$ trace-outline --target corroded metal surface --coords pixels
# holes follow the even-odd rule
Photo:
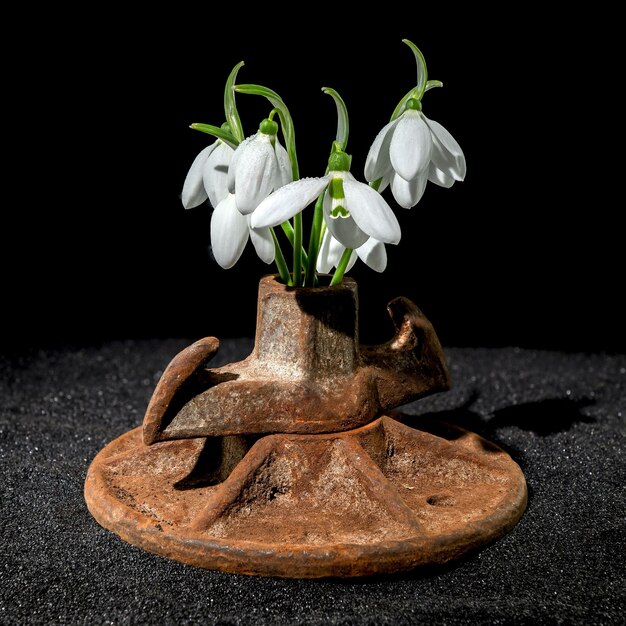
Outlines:
[[[219,341],[213,337],[207,337],[196,342],[179,353],[170,363],[162,375],[149,403],[144,420],[144,437],[146,441],[152,441],[158,437],[156,426],[160,423],[162,416],[167,412],[174,413],[182,407],[179,403],[186,397],[193,397],[206,383],[204,378],[206,362],[212,358],[219,349]]]
[[[358,345],[357,284],[347,277],[340,286],[292,289],[268,275],[260,281],[255,348],[251,355],[242,361],[217,368],[200,367],[217,352],[217,339],[209,337],[188,348],[176,357],[159,382],[144,420],[144,439],[147,444],[181,438],[259,433],[320,433],[344,431],[369,423],[383,412],[428,394],[449,388],[449,376],[440,343],[430,323],[413,303],[405,298],[394,299],[387,307],[397,332],[386,344],[371,347]]]
[[[431,324],[411,301],[398,297],[387,306],[397,332],[384,345],[361,346],[358,339],[357,283],[348,278],[336,287],[290,289],[269,275],[260,281],[255,348],[247,359],[212,369],[206,364],[218,351],[219,340],[208,336],[182,351],[167,367],[153,394],[142,427],[121,436],[98,454],[88,472],[84,496],[95,519],[124,539],[147,550],[197,566],[239,573],[292,577],[352,577],[407,570],[423,564],[444,563],[501,536],[515,524],[526,506],[526,484],[521,470],[506,453],[476,435],[451,427],[443,429],[411,417],[407,426],[400,417],[380,416],[386,411],[427,394],[447,389],[450,381],[443,351]]]
[[[505,452],[473,433],[413,417],[406,419],[386,416],[354,431],[321,435],[275,434],[259,438],[229,437],[164,442],[145,447],[140,427],[125,434],[101,451],[91,465],[84,490],[89,509],[99,523],[139,547],[196,566],[240,573],[289,577],[351,577],[402,571],[421,565],[446,562],[494,540],[512,528],[525,509],[527,493],[524,477],[519,467]]]

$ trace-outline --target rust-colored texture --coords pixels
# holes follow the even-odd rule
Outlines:
[[[384,345],[365,347],[358,344],[357,286],[354,280],[346,277],[341,285],[324,288],[288,288],[269,275],[260,282],[255,346],[251,355],[243,361],[212,369],[200,367],[202,355],[207,361],[217,350],[216,338],[206,338],[189,347],[174,359],[158,384],[144,420],[145,443],[190,437],[261,433],[321,433],[348,430],[369,423],[383,412],[420,397],[449,387],[449,377],[442,349],[431,325],[415,305],[405,298],[394,299],[387,307],[397,330],[393,339]]]
[[[505,452],[476,435],[451,426],[386,413],[396,406],[449,387],[449,376],[441,346],[430,323],[410,300],[397,297],[388,308],[397,333],[387,344],[366,347],[358,343],[357,284],[348,278],[339,286],[310,289],[286,287],[270,276],[260,282],[255,348],[246,360],[216,368],[206,366],[218,349],[219,342],[210,336],[195,343],[174,358],[157,385],[141,428],[126,433],[104,448],[92,462],[84,487],[89,510],[100,523],[128,541],[147,550],[197,566],[241,573],[290,577],[351,577],[407,570],[423,564],[444,563],[501,536],[515,524],[526,507],[526,484],[520,468]]]
[[[273,434],[254,441],[238,436],[166,442],[148,448],[141,442],[141,428],[128,432],[101,451],[90,470],[86,485],[86,498],[95,519],[135,546],[197,566],[239,573],[291,577],[351,577],[409,570],[421,564],[444,563],[507,533],[521,515],[526,505],[526,486],[521,470],[506,453],[474,434],[450,427],[442,433],[440,424],[417,423],[415,429],[391,417],[383,417],[357,430],[323,435]]]

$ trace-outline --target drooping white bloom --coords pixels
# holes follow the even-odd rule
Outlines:
[[[235,151],[228,172],[228,190],[236,195],[236,202],[238,210],[244,215],[252,213],[260,203],[273,191],[292,181],[292,171],[288,153],[280,143],[276,135],[278,126],[271,120],[266,119],[260,124],[259,132],[243,141]]]
[[[462,181],[466,173],[466,164],[464,155],[459,145],[449,132],[440,123],[429,119],[422,113],[419,101],[412,99],[407,102],[407,108],[399,117],[386,125],[378,134],[371,146],[365,163],[365,178],[371,182],[382,178],[381,190],[388,180],[393,196],[401,207],[410,208],[419,202],[423,194],[428,180],[443,187],[450,187],[456,181]]]
[[[228,145],[218,140],[203,150],[195,159],[186,178],[183,188],[182,199],[185,208],[192,208],[199,205],[208,198],[214,209],[211,219],[210,234],[212,251],[217,263],[225,269],[231,268],[240,257],[250,238],[259,257],[267,264],[273,262],[275,253],[273,239],[268,228],[255,230],[250,225],[250,217],[242,215],[237,209],[235,196],[228,191],[228,173],[235,151]]]
[[[212,206],[216,207],[228,194],[227,179],[229,168],[234,152],[232,148],[218,139],[212,144],[201,151],[193,162],[184,182],[181,198],[184,208],[189,209],[200,205],[208,198]]]
[[[355,249],[360,247],[371,237],[381,242],[397,244],[401,236],[400,226],[393,212],[382,196],[368,185],[358,182],[348,170],[349,158],[345,153],[334,153],[329,160],[329,173],[323,177],[302,179],[285,185],[267,197],[254,211],[251,223],[254,228],[277,226],[300,212],[326,190],[324,201],[324,214],[327,227],[334,237],[345,247]]]
[[[329,273],[332,268],[337,266],[346,248],[336,239],[332,235],[327,229],[323,236],[316,264],[316,270],[320,273]],[[348,264],[346,268],[346,272],[352,268],[358,257],[355,250],[353,250]]]
[[[269,228],[253,229],[250,225],[250,216],[245,216],[241,214],[236,205],[236,198],[234,194],[227,193],[226,197],[217,205],[212,215],[210,232],[211,236],[211,245],[214,257],[219,265],[225,269],[229,269],[234,266],[242,254],[248,240],[250,238],[259,257],[268,264],[273,262],[275,251],[273,240]]]
[[[378,272],[383,272],[387,264],[387,256],[385,246],[382,242],[376,240],[370,237],[366,242],[352,252],[350,259],[346,268],[346,272],[350,270],[358,258],[371,268]],[[323,273],[328,273],[333,267],[337,267],[346,248],[338,241],[333,237],[331,233],[327,230],[324,235],[321,247],[319,253],[316,266],[317,271]]]

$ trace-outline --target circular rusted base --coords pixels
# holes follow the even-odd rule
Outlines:
[[[504,451],[476,435],[452,426],[411,418],[385,416],[364,427],[347,432],[322,435],[273,434],[253,440],[240,438],[194,439],[143,445],[141,427],[126,433],[104,448],[92,462],[85,484],[85,496],[90,512],[102,526],[118,534],[121,538],[143,549],[196,566],[237,573],[298,578],[351,577],[397,572],[428,564],[442,564],[500,537],[513,527],[526,508],[527,487],[520,468]]]

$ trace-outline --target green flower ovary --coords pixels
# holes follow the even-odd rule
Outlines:
[[[410,98],[406,103],[406,110],[414,110],[421,111],[422,109],[422,105],[420,101],[414,98]]]
[[[261,123],[259,127],[259,132],[272,136],[276,136],[278,129],[278,124],[274,121],[270,119],[266,118]]]
[[[328,163],[328,167],[329,171],[349,171],[350,167],[350,156],[344,152],[338,151],[339,152],[334,152],[330,155]]]

